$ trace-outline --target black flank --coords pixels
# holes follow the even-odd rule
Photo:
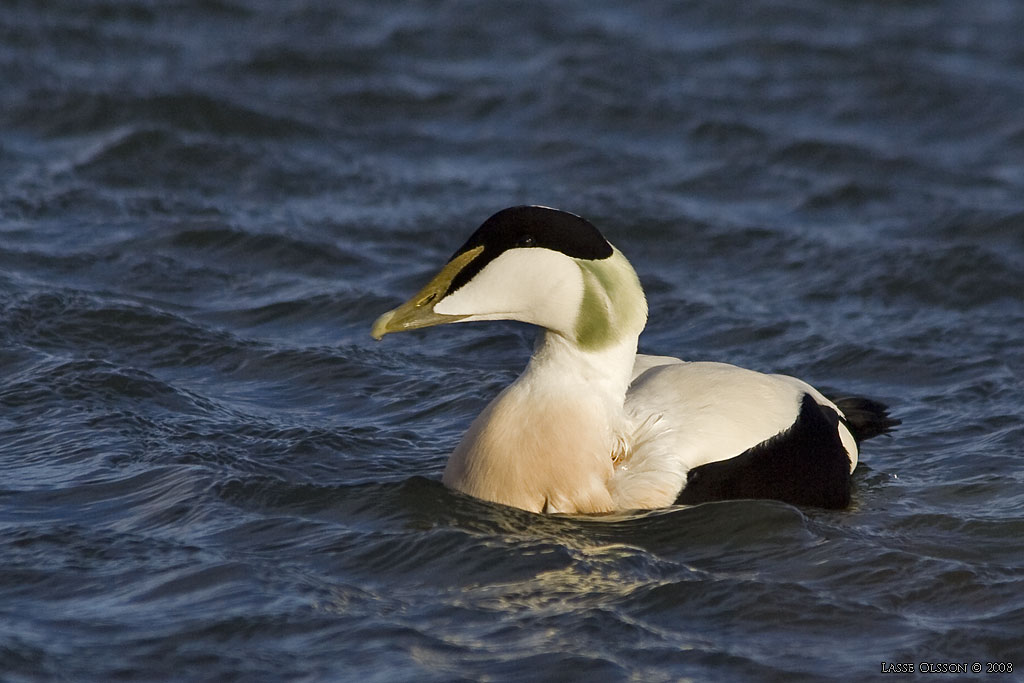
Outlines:
[[[686,485],[677,499],[677,504],[691,504],[730,499],[775,499],[796,505],[838,509],[848,507],[850,500],[850,461],[838,435],[838,415],[835,410],[820,405],[809,395],[804,395],[797,419],[789,429],[733,458],[696,467],[689,472]]]
[[[485,250],[454,277],[448,291],[453,292],[470,280],[490,262],[508,249],[537,247],[559,251],[571,257],[594,260],[608,258],[613,252],[611,246],[590,222],[574,214],[546,207],[532,206],[517,206],[501,210],[486,220],[453,255],[452,259],[482,244]]]

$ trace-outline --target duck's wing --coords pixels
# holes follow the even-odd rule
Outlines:
[[[674,357],[649,355],[645,354],[636,354],[633,368],[631,381],[635,381],[638,377],[654,367],[677,364],[684,364],[684,361]]]
[[[624,506],[657,498],[661,505],[736,498],[774,498],[797,504],[844,508],[849,502],[850,475],[858,459],[857,442],[839,407],[805,382],[788,376],[764,374],[721,363],[685,362],[665,357],[637,357],[637,369],[624,406],[637,427],[625,465],[617,469],[609,488]]]

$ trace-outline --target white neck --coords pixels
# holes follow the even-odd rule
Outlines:
[[[613,471],[613,453],[627,427],[623,404],[632,373],[638,334],[625,334],[623,339],[600,350],[587,351],[558,333],[543,331],[532,358],[522,375],[493,400],[474,422],[450,458],[444,476],[445,484],[479,498],[539,512],[581,513],[611,511],[614,507],[606,484]]]

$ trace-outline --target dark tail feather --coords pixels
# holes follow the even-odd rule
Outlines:
[[[888,408],[884,403],[861,397],[845,397],[833,401],[845,416],[843,420],[858,443],[876,436],[888,433],[901,424],[901,420],[889,417]]]

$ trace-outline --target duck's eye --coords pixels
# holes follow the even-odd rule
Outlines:
[[[535,238],[531,235],[523,235],[518,239],[516,243],[516,247],[524,248],[525,247],[531,247],[535,246]]]

